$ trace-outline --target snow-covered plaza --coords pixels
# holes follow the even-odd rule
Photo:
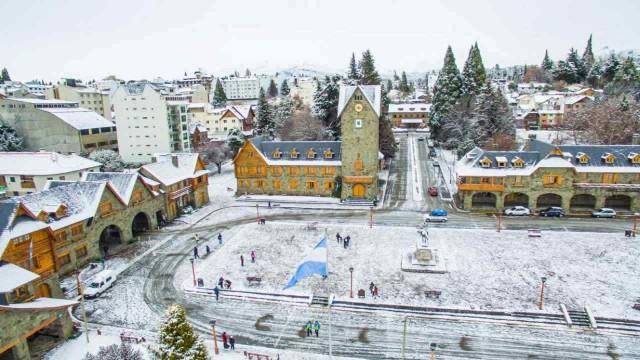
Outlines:
[[[597,316],[629,318],[640,317],[628,306],[635,301],[634,294],[640,293],[640,283],[634,278],[640,268],[640,244],[620,234],[554,232],[544,232],[541,238],[529,238],[526,231],[497,231],[470,229],[430,229],[431,246],[438,249],[445,262],[447,274],[431,274],[403,272],[400,265],[402,256],[415,249],[419,236],[415,227],[393,227],[320,224],[318,230],[306,230],[305,224],[284,222],[269,222],[265,225],[248,224],[239,226],[228,232],[225,242],[212,256],[194,261],[196,276],[204,279],[206,287],[214,287],[219,277],[233,281],[233,290],[304,294],[332,292],[341,299],[349,296],[349,267],[353,267],[354,294],[359,289],[367,289],[367,297],[362,301],[472,309],[498,309],[536,312],[542,276],[547,277],[545,292],[545,312],[559,312],[559,304],[565,304],[569,309],[589,306]],[[329,277],[325,280],[318,276],[306,279],[290,290],[283,290],[299,262],[324,236],[326,228],[329,242]],[[191,265],[186,261],[176,274],[175,281],[178,288],[193,288]],[[373,281],[380,289],[380,297],[374,300],[368,295],[368,284]],[[351,237],[351,245],[346,249],[336,241],[336,232]],[[438,298],[425,298],[424,290],[440,290],[443,294]],[[262,277],[261,285],[249,285],[245,277]],[[250,261],[251,250],[257,252],[256,264]],[[240,255],[246,259],[241,267]]]

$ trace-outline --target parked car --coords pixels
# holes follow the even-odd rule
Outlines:
[[[436,186],[432,186],[428,188],[428,193],[432,196],[438,196],[438,187]]]
[[[435,167],[439,167],[439,162],[436,160],[433,161],[433,166]]]
[[[418,139],[418,141],[424,141],[425,139],[425,137],[423,136],[419,136]]]
[[[563,217],[565,214],[565,210],[560,207],[550,207],[540,211],[539,214],[540,216],[549,217]]]
[[[431,140],[429,140],[427,144],[427,145],[429,148],[433,148],[434,146],[434,142]]]
[[[436,153],[435,149],[431,148],[429,151],[428,156],[431,157],[435,157],[433,158],[437,157],[437,153]]]
[[[530,210],[527,208],[523,206],[515,206],[504,210],[504,214],[507,215],[512,215],[523,216],[530,215]]]
[[[424,222],[445,222],[449,219],[447,218],[448,214],[447,210],[439,209],[434,209],[424,217]]]
[[[181,214],[186,215],[193,213],[194,209],[189,205],[188,205],[181,209]]]
[[[617,214],[615,210],[608,208],[602,208],[592,211],[592,214],[591,212],[592,217],[601,218],[615,218]]]
[[[109,270],[104,270],[96,275],[88,287],[84,289],[84,296],[87,298],[94,298],[99,296],[103,293],[110,287],[111,287],[116,280],[116,275]]]

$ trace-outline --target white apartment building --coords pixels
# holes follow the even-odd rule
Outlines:
[[[61,85],[57,85],[45,91],[45,99],[54,99],[70,101],[78,103],[82,107],[96,112],[106,119],[112,121],[111,105],[109,92],[105,91],[100,91],[92,87],[77,86],[76,87],[63,84]]]
[[[191,152],[191,142],[189,138],[189,125],[191,116],[188,112],[188,102],[180,96],[176,96],[147,83],[133,83],[120,86],[113,95],[112,102],[116,117],[116,127],[122,133],[118,135],[119,153],[125,162],[148,163],[152,161],[152,154],[160,152]]]
[[[54,152],[46,152],[0,152],[0,188],[5,187],[7,196],[20,196],[43,190],[48,180],[60,180],[75,181],[79,180],[83,172],[99,172],[101,164],[74,154],[70,155],[65,155]]]
[[[254,76],[246,77],[238,77],[232,76],[230,77],[225,77],[219,78],[225,93],[228,100],[257,99],[259,95],[260,87],[260,83],[258,78]]]

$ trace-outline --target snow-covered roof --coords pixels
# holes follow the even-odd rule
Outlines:
[[[0,293],[4,293],[9,292],[30,282],[39,278],[40,276],[37,274],[10,263],[0,263]]]
[[[79,130],[106,127],[115,127],[115,124],[93,111],[82,107],[78,107],[76,108],[40,108],[40,110],[51,113],[73,127]]]
[[[144,170],[156,180],[166,186],[174,184],[180,181],[200,176],[208,172],[205,170],[196,171],[197,163],[200,155],[196,153],[157,153],[152,156],[156,159],[156,162],[142,166],[140,169]],[[178,163],[176,167],[173,163],[174,156]]]
[[[102,164],[82,157],[77,155],[65,155],[53,152],[0,152],[0,175],[19,175],[38,176],[64,174],[64,173],[85,171],[92,169],[99,168]]]
[[[54,309],[65,308],[79,304],[77,301],[64,299],[50,298],[42,297],[28,302],[20,303],[14,303],[7,305],[0,305],[0,309],[9,311],[14,310],[26,310],[49,309]]]
[[[102,172],[88,172],[83,174],[82,181],[105,181],[109,183],[112,188],[123,201],[128,204],[131,198],[138,177],[137,173]]]
[[[271,141],[261,136],[250,139],[251,142],[269,165],[302,165],[337,166],[341,165],[341,141]],[[307,152],[311,150],[316,153],[315,158],[307,158]],[[323,153],[328,150],[332,152],[332,158],[326,158]],[[292,158],[290,154],[294,151],[298,153],[298,158]],[[276,150],[281,155],[278,157],[273,157]]]
[[[340,89],[339,99],[338,106],[338,117],[340,117],[346,105],[352,97],[356,90],[356,89],[360,89],[366,99],[373,108],[376,115],[380,116],[381,110],[381,85],[342,85]]]
[[[422,103],[414,103],[410,104],[389,104],[388,113],[420,113],[429,112],[432,104]]]
[[[495,158],[497,162],[507,162],[507,158],[503,156],[496,156]]]
[[[195,122],[193,122],[189,124],[189,128],[190,134],[194,134],[196,129],[198,129],[199,132],[208,132],[208,128],[205,127],[199,123]]]
[[[44,104],[65,104],[69,105],[73,104],[77,104],[77,102],[63,100],[51,99],[46,99],[24,98],[11,98],[10,100],[28,103],[41,105]]]

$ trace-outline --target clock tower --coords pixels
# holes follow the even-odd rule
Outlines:
[[[356,198],[373,200],[379,191],[378,184],[379,124],[379,118],[381,114],[381,87],[377,85],[361,85],[357,86],[341,86],[338,108],[338,114],[341,124],[341,141],[342,177],[342,199]]]

